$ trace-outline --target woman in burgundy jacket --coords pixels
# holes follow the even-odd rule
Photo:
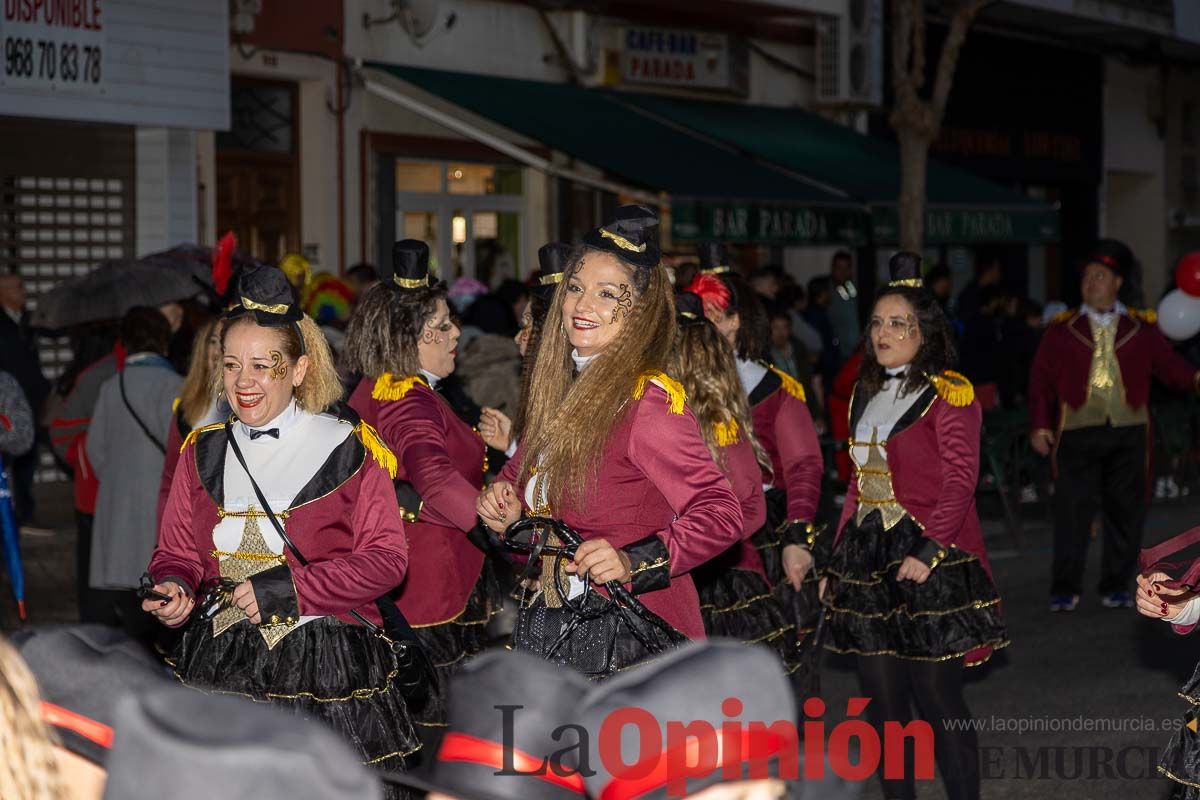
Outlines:
[[[400,665],[389,647],[350,615],[355,610],[378,625],[383,621],[375,601],[402,582],[409,558],[404,529],[390,483],[396,459],[350,409],[323,412],[340,398],[341,388],[324,335],[295,305],[284,274],[275,268],[260,267],[243,272],[236,305],[219,329],[224,395],[232,400],[234,420],[191,430],[183,446],[148,571],[155,590],[169,599],[145,599],[142,608],[172,628],[188,624],[170,663],[182,684],[274,704],[303,716],[323,720],[345,735],[366,762],[387,770],[405,769],[407,757],[421,747],[404,698],[391,679]],[[306,564],[297,558],[266,514],[258,490]]]
[[[935,754],[950,799],[979,797],[977,741],[962,693],[962,667],[983,662],[994,649],[1008,644],[997,591],[991,577],[974,500],[979,467],[981,411],[969,381],[948,369],[954,355],[952,334],[943,312],[919,279],[920,256],[901,252],[891,259],[892,280],[878,296],[869,324],[859,379],[851,399],[849,444],[856,475],[849,488],[830,562],[821,579],[832,651],[857,654],[860,679],[877,727],[887,720],[908,722],[911,701],[934,730]],[[907,769],[902,779],[883,779],[885,797],[914,798],[913,772]]]
[[[567,567],[566,597],[578,596],[587,578],[599,586],[611,580],[626,584],[647,608],[688,638],[704,638],[704,628],[691,570],[740,541],[743,529],[742,509],[725,476],[717,469],[679,384],[664,373],[677,330],[671,288],[657,243],[658,219],[644,207],[626,206],[617,210],[614,222],[589,232],[569,263],[546,319],[531,381],[525,427],[518,452],[479,500],[478,511],[490,529],[500,533],[521,517],[522,508],[563,520],[585,539]],[[560,603],[551,559],[545,558],[539,591],[520,611],[519,628]],[[621,633],[612,644],[612,658],[591,674],[599,678],[652,655],[631,635]],[[581,664],[568,658],[563,662],[581,668]]]
[[[352,369],[365,376],[348,402],[377,431],[397,457],[396,491],[410,541],[408,575],[399,592],[399,607],[426,647],[441,679],[439,691],[424,708],[414,710],[418,724],[437,727],[444,723],[446,690],[451,672],[486,645],[486,626],[493,613],[494,575],[485,563],[485,552],[468,536],[476,526],[475,504],[487,467],[486,448],[480,436],[460,418],[436,390],[437,383],[454,372],[459,330],[450,317],[445,287],[428,276],[429,250],[424,241],[404,240],[394,244],[392,270],[384,269],[380,283],[365,293],[347,330],[346,357]]]

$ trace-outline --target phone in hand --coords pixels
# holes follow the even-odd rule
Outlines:
[[[144,575],[137,590],[137,596],[144,600],[148,599],[157,600],[165,602],[172,600],[172,596],[157,591],[153,588],[154,584],[148,577]]]

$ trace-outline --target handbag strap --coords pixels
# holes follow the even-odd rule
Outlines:
[[[127,409],[144,434],[159,451],[165,454],[165,446],[149,429],[134,409],[127,396],[124,379],[125,375],[124,371],[118,372],[118,380],[121,397]]]
[[[284,543],[303,567],[309,563],[288,535],[274,513],[249,468],[234,435],[232,419],[225,424],[228,441],[237,459],[249,479],[253,490],[267,517]],[[374,599],[384,622],[400,630],[411,630],[399,609],[386,595]],[[373,634],[390,641],[386,631],[354,609],[348,613]]]

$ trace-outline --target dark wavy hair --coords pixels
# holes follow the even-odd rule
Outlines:
[[[731,292],[730,306],[727,313],[737,313],[739,317],[739,325],[735,348],[737,357],[744,360],[753,360],[765,358],[768,348],[770,325],[765,306],[755,291],[740,273],[730,272],[719,276]]]
[[[905,394],[919,390],[926,385],[927,376],[936,375],[953,366],[957,359],[953,335],[949,322],[933,294],[924,287],[895,286],[886,288],[877,295],[876,302],[888,296],[900,297],[912,307],[922,339],[921,345],[910,366],[905,384],[902,390]],[[885,369],[878,362],[867,323],[863,345],[864,349],[859,374],[857,391],[864,393],[864,399],[869,400],[881,390],[886,377]]]
[[[348,368],[364,376],[377,377],[387,372],[397,376],[419,375],[418,343],[424,326],[435,311],[437,300],[447,298],[447,289],[444,283],[421,289],[398,291],[381,281],[364,292],[347,328],[343,358]]]

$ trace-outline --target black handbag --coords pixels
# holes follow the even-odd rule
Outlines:
[[[501,541],[508,550],[528,554],[529,561],[522,578],[529,578],[540,565],[542,557],[554,557],[554,588],[562,607],[553,608],[544,604],[522,609],[513,632],[513,647],[533,652],[548,660],[571,667],[587,675],[604,676],[632,663],[658,654],[688,641],[687,637],[649,609],[617,581],[606,582],[607,598],[594,591],[590,580],[585,580],[582,594],[575,598],[563,591],[563,566],[583,540],[577,532],[560,520],[544,517],[527,517],[510,526]],[[547,531],[553,531],[564,544],[560,547],[549,545]]]
[[[390,597],[383,595],[374,600],[385,626],[380,627],[354,609],[348,613],[386,645],[394,655],[396,667],[393,683],[408,702],[419,708],[433,695],[437,693],[438,677],[426,650],[416,637],[415,633]],[[234,435],[232,421],[225,423],[227,437],[235,456],[245,471],[257,498],[273,527],[301,565],[305,567],[309,563],[284,530],[250,471]]]

